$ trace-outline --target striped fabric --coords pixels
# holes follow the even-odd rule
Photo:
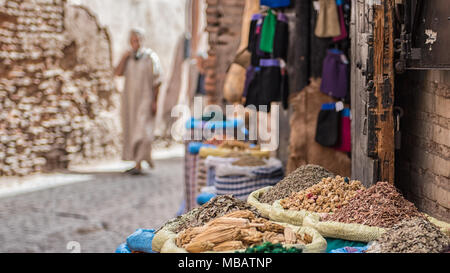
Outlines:
[[[273,168],[261,168],[256,171],[254,176],[214,176],[214,185],[216,189],[216,194],[221,195],[232,194],[233,196],[242,200],[246,200],[249,194],[258,189],[268,186],[272,186],[279,182],[283,177],[283,170],[280,168],[275,169]]]
[[[185,158],[185,199],[186,203],[185,208],[185,212],[189,211],[197,206],[196,198],[197,196],[196,173],[196,169],[198,157],[198,154],[193,154],[189,153],[188,148],[188,142],[186,142]]]

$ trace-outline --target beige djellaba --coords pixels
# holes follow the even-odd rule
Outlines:
[[[122,96],[121,112],[123,135],[123,148],[122,159],[126,161],[136,161],[134,162],[146,161],[152,165],[151,152],[151,146],[153,139],[154,122],[155,117],[152,113],[151,108],[154,97],[154,89],[161,82],[162,74],[160,60],[155,52],[148,48],[146,49],[141,49],[139,53],[143,56],[137,60],[133,55],[127,60],[126,67],[124,72],[125,80],[124,90]]]

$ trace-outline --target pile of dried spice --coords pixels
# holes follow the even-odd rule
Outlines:
[[[320,166],[309,164],[300,167],[288,175],[267,192],[261,196],[259,201],[263,203],[267,203],[271,204],[276,201],[284,198],[290,196],[294,192],[298,192],[305,189],[310,187],[320,182],[324,178],[330,177],[334,177],[334,174],[328,171],[324,168]]]
[[[367,251],[369,253],[439,253],[444,252],[450,245],[450,238],[440,231],[441,230],[427,220],[422,218],[415,217],[411,219],[404,220],[388,230],[377,240],[371,245]]]
[[[322,213],[328,213],[336,211],[339,208],[348,204],[350,200],[365,189],[361,182],[356,180],[351,181],[347,178],[344,178],[340,176],[336,176],[335,178],[325,178],[319,183],[299,192],[295,192],[288,197],[281,200],[280,204],[284,209],[295,210],[305,210]]]
[[[177,238],[176,243],[178,247],[184,248],[191,253],[198,253],[208,251],[226,251],[244,249],[252,246],[259,245],[264,242],[269,242],[273,244],[283,243],[290,244],[301,244],[306,245],[312,243],[312,237],[308,234],[299,234],[294,232],[291,228],[280,225],[263,218],[256,217],[254,213],[248,210],[238,210],[212,220],[206,224],[201,226],[188,228],[181,232]]]
[[[197,227],[203,225],[211,220],[215,218],[220,217],[228,213],[238,210],[248,210],[252,211],[255,215],[259,217],[260,215],[257,209],[243,201],[235,198],[230,195],[222,195],[215,197],[200,207],[192,210],[185,214],[170,221],[165,224],[163,228],[171,231],[177,233],[187,228],[192,227]]]
[[[345,206],[338,210],[336,210],[334,214],[326,216],[323,220],[328,221],[334,221],[348,223],[354,223],[385,228],[389,228],[403,220],[422,215],[412,203],[408,201],[399,193],[395,187],[387,182],[378,182],[354,198]]]
[[[232,163],[232,165],[237,166],[261,166],[266,165],[266,162],[260,158],[250,155],[244,155],[237,160]]]

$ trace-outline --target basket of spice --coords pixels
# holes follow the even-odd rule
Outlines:
[[[303,223],[306,226],[312,227],[318,230],[323,236],[328,237],[354,241],[369,242],[378,239],[386,230],[386,228],[391,228],[396,224],[403,220],[415,217],[420,217],[425,218],[424,214],[420,213],[416,207],[399,193],[394,186],[386,182],[379,182],[357,195],[346,204],[331,214],[322,217],[315,215],[306,217]]]
[[[162,247],[166,241],[170,238],[176,237],[176,234],[188,228],[201,226],[214,219],[225,215],[228,213],[239,210],[248,210],[254,213],[258,217],[260,216],[259,212],[255,208],[243,201],[235,198],[229,195],[223,195],[221,196],[217,196],[201,206],[190,211],[180,216],[169,221],[156,231],[152,243],[152,247],[153,251],[160,252]]]
[[[274,244],[282,244],[284,247],[301,249],[304,252],[324,252],[326,249],[326,241],[317,231],[312,228],[306,227],[298,227],[290,225],[273,222],[264,218],[258,217],[252,212],[247,210],[238,210],[212,220],[201,226],[188,228],[167,240],[161,250],[161,253],[193,253],[216,252],[233,252],[237,251],[244,252],[250,247],[257,246],[267,242]]]
[[[390,228],[375,241],[371,243],[367,251],[369,253],[444,253],[450,246],[450,237],[443,233],[440,228],[426,219],[419,217],[416,217],[404,220]]]
[[[283,222],[295,225],[302,226],[304,218],[310,215],[320,217],[320,214],[327,214],[335,212],[339,208],[348,204],[351,199],[352,198],[365,189],[361,182],[356,180],[350,180],[337,175],[335,178],[323,178],[322,181],[302,191],[292,193],[290,196],[275,202],[270,213],[269,218],[274,221]]]
[[[308,164],[300,167],[289,174],[274,186],[265,187],[255,191],[250,194],[247,200],[248,203],[258,209],[262,216],[269,217],[272,208],[272,204],[276,201],[290,196],[292,193],[300,191],[310,187],[320,182],[323,178],[334,177],[334,174],[333,174],[322,167],[316,165]]]

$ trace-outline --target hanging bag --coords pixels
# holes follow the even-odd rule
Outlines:
[[[337,145],[339,140],[339,131],[340,113],[335,111],[335,103],[327,104],[322,105],[322,109],[319,113],[316,130],[316,134],[315,138],[316,142],[324,146],[329,147],[333,147]]]
[[[341,113],[340,132],[340,143],[336,148],[337,150],[345,152],[351,152],[351,125],[350,114],[350,110],[349,108],[345,108]]]
[[[337,8],[335,0],[319,0],[320,8],[316,23],[315,34],[317,37],[324,38],[335,37],[341,35],[341,33],[338,15]]]

